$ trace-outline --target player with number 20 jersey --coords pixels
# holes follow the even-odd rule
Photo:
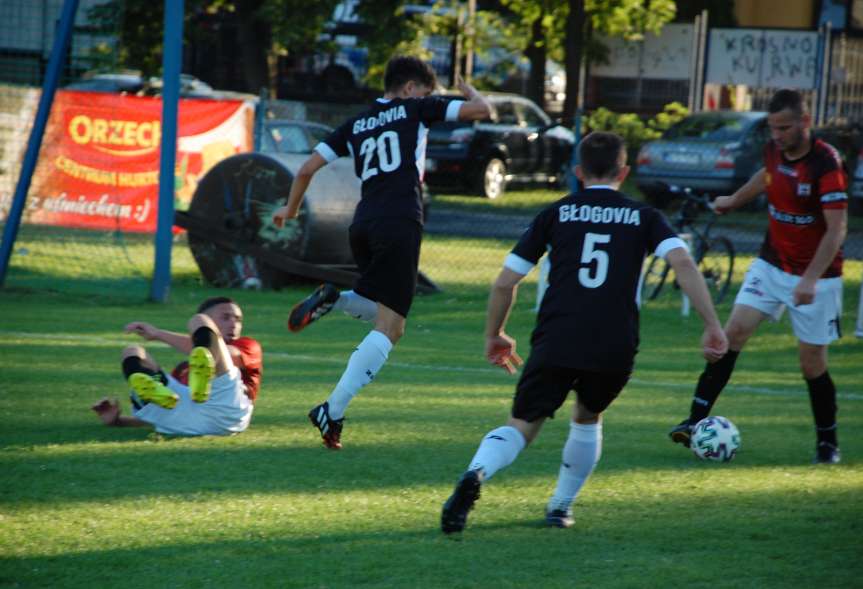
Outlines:
[[[353,156],[356,174],[362,180],[362,198],[356,210],[354,221],[382,218],[407,218],[422,222],[421,182],[424,167],[428,128],[430,124],[439,121],[456,121],[463,101],[446,99],[437,95],[418,98],[378,99],[370,109],[347,121],[314,149],[329,162],[339,157]]]
[[[429,95],[436,85],[435,74],[428,64],[414,57],[396,57],[389,62],[385,76],[385,94],[366,111],[348,120],[319,145],[300,169],[293,183],[287,204],[274,213],[274,221],[278,227],[297,215],[306,187],[317,170],[338,157],[353,157],[356,175],[362,180],[362,192],[349,233],[350,244],[360,275],[352,290],[339,292],[334,285],[323,285],[293,308],[288,321],[289,330],[299,331],[335,308],[356,318],[374,322],[374,328],[354,351],[340,380],[326,401],[310,410],[309,418],[320,432],[325,447],[339,450],[343,416],[348,404],[361,388],[372,381],[385,362],[393,346],[402,336],[416,288],[423,219],[421,190],[428,126],[436,121],[475,120],[490,117],[490,104],[470,86],[459,80],[458,86],[466,99],[450,101]]]

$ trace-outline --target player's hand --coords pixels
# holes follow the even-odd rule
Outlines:
[[[145,322],[131,322],[125,326],[124,331],[126,333],[131,333],[139,336],[149,341],[153,340],[157,338],[158,330],[155,326]]]
[[[456,78],[456,85],[459,91],[465,97],[469,99],[473,98],[477,93],[476,89],[471,85],[464,80],[460,74]]]
[[[709,362],[715,362],[724,356],[728,350],[728,339],[723,329],[718,326],[705,327],[702,338],[702,349],[704,358]]]
[[[794,305],[796,306],[812,304],[814,301],[816,293],[816,281],[805,278],[801,278],[797,285],[794,289],[792,295]]]
[[[91,407],[91,408],[105,425],[112,425],[116,423],[121,415],[121,411],[119,403],[117,399],[110,399],[106,396]]]
[[[522,365],[523,361],[516,351],[516,343],[514,339],[504,333],[502,333],[496,336],[487,337],[485,350],[487,359],[491,364],[501,367],[510,374],[515,374],[518,367]]]
[[[285,223],[288,219],[288,215],[287,204],[275,210],[272,216],[272,220],[276,227],[280,228],[284,227]]]
[[[734,196],[718,196],[711,204],[712,210],[718,215],[723,215],[733,210],[734,206]]]

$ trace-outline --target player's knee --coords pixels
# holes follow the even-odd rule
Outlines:
[[[388,336],[393,344],[394,344],[405,335],[405,324],[401,323],[392,327],[389,335]]]
[[[576,403],[573,415],[573,422],[580,424],[595,424],[599,422],[601,417],[601,412],[595,412],[590,410],[579,401]]]
[[[827,371],[827,367],[825,363],[817,362],[805,363],[801,362],[801,371],[804,378],[810,380],[817,378]]]
[[[800,354],[800,364],[802,375],[807,379],[813,379],[822,375],[827,369],[827,363],[826,358],[822,351],[817,349],[801,349]]]
[[[205,327],[211,330],[215,333],[219,334],[218,328],[213,320],[207,315],[199,312],[191,317],[188,323],[188,332],[193,333],[201,327]]]
[[[131,357],[138,357],[142,359],[146,357],[146,351],[142,346],[138,345],[129,345],[122,350],[121,356],[121,360]]]
[[[405,333],[405,321],[388,321],[386,322],[379,322],[376,326],[376,330],[381,331],[390,341],[394,346]]]
[[[741,350],[751,335],[753,331],[747,327],[734,323],[730,323],[725,329],[729,344],[729,349],[737,350],[737,351]]]

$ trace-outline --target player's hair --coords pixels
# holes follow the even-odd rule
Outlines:
[[[792,89],[779,89],[772,97],[768,105],[768,112],[774,114],[786,109],[789,109],[795,116],[799,117],[808,111],[806,103],[803,96],[799,91]]]
[[[589,134],[581,141],[578,147],[579,163],[585,176],[594,179],[615,178],[621,171],[621,153],[625,153],[625,143],[622,137],[614,133],[596,131]]]
[[[432,89],[436,87],[437,83],[436,74],[430,65],[418,58],[411,56],[395,56],[388,62],[384,78],[385,91],[389,92],[396,91],[408,82],[413,81]]]
[[[197,310],[198,313],[204,313],[209,309],[215,306],[222,304],[237,304],[236,301],[229,297],[221,296],[211,297],[203,301],[199,306]]]

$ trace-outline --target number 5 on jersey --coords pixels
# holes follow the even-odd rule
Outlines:
[[[401,163],[399,140],[397,133],[393,131],[386,131],[377,137],[369,137],[362,142],[359,153],[364,156],[361,180],[364,181],[378,174],[378,168],[373,166],[374,162],[374,156],[377,155],[377,164],[382,172],[390,172],[398,168]]]
[[[586,233],[585,235],[581,259],[583,267],[579,269],[578,275],[579,281],[585,288],[596,288],[602,285],[605,281],[607,277],[609,262],[609,256],[607,252],[595,247],[599,244],[606,244],[610,243],[611,235],[605,234]],[[590,262],[596,262],[595,270],[591,276]]]

